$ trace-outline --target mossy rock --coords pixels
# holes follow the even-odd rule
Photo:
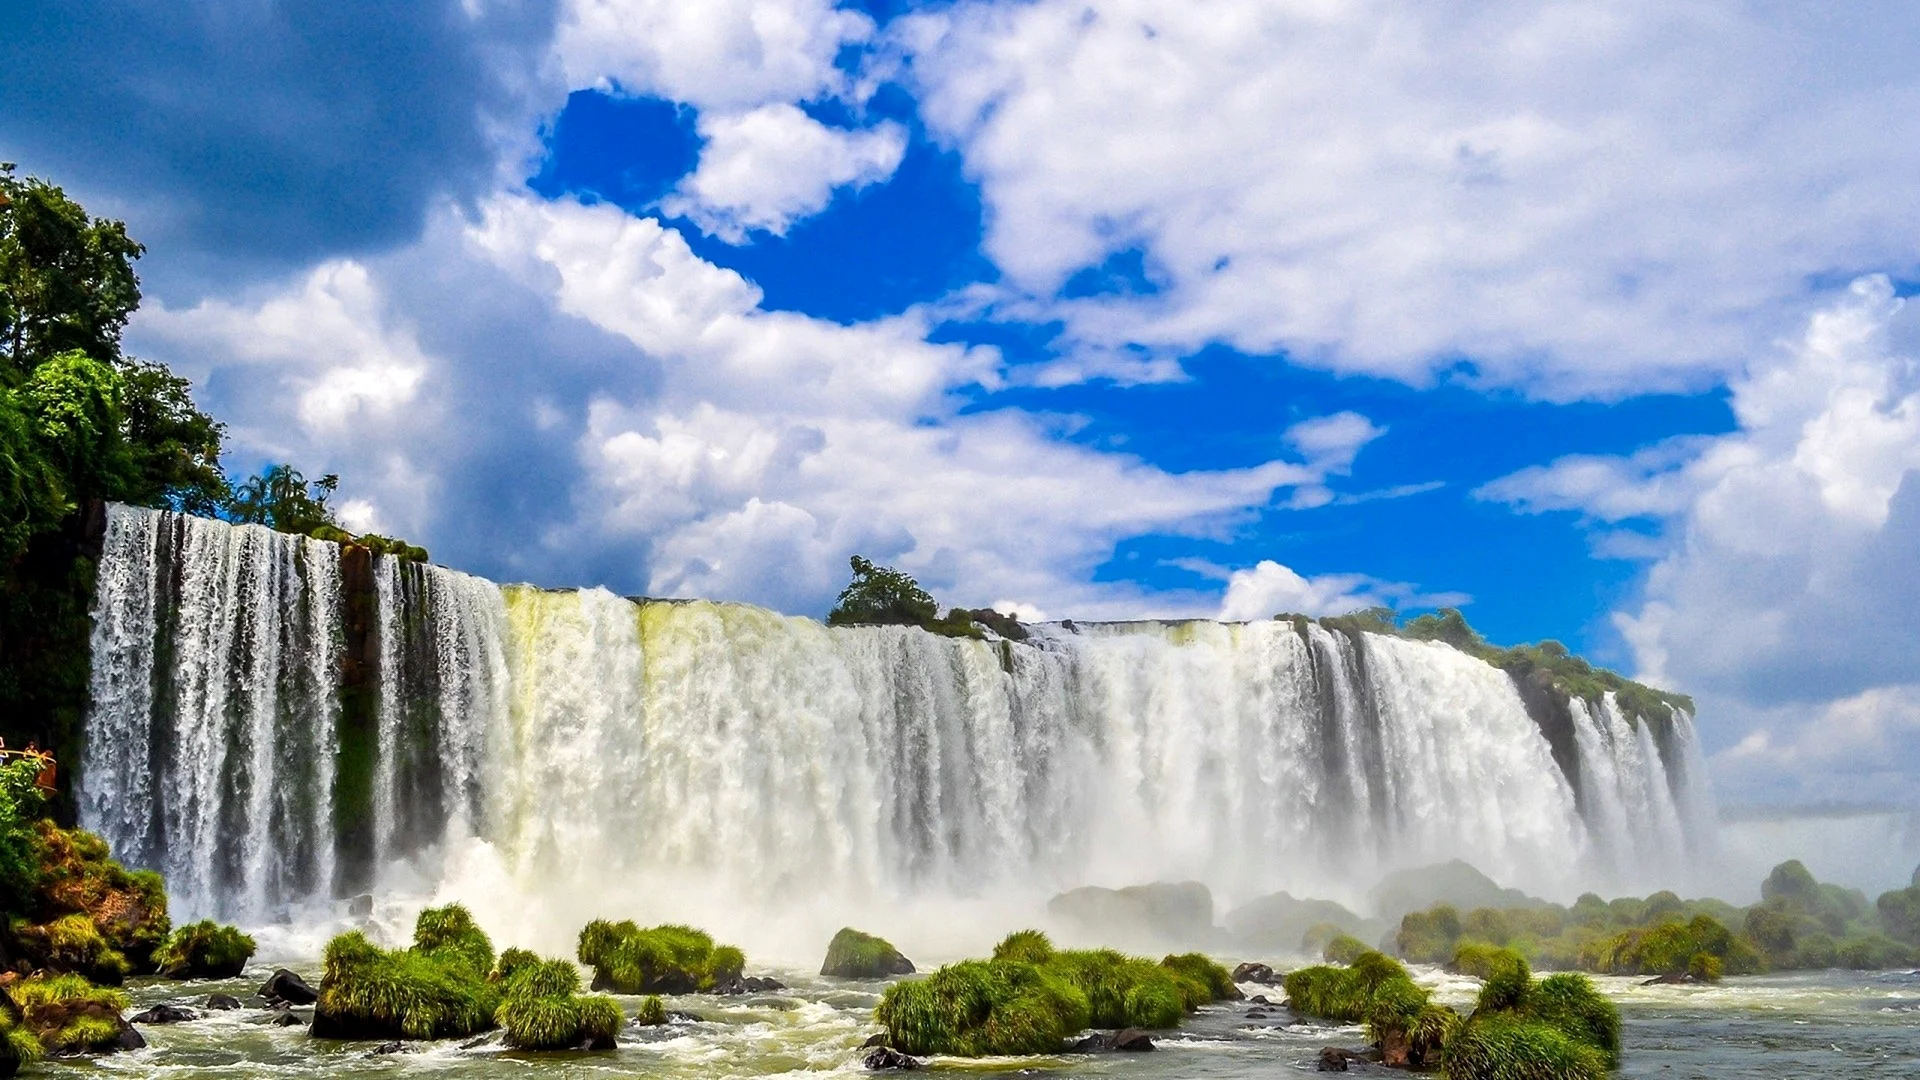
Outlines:
[[[167,938],[171,929],[164,883],[156,872],[129,870],[112,859],[105,840],[85,830],[61,828],[44,819],[34,823],[39,868],[32,908],[12,924],[22,960],[31,968],[83,974],[96,983],[116,984],[128,974],[144,974],[153,971],[152,954]],[[83,930],[76,915],[93,924],[91,933]]]
[[[496,980],[502,987],[503,999],[493,1018],[504,1029],[506,1045],[522,1050],[549,1050],[572,1049],[609,1050],[615,1047],[615,1037],[625,1018],[616,1001],[603,995],[580,995],[579,972],[569,960],[543,960],[521,950],[508,950],[496,971]]]
[[[424,910],[416,923],[414,947],[404,950],[384,950],[373,944],[357,931],[338,936],[328,944],[311,1035],[321,1038],[366,1040],[419,1039],[463,1037],[493,1028],[502,993],[490,977],[494,959],[491,943],[462,906]]]
[[[90,982],[108,986],[119,986],[132,969],[126,956],[111,946],[100,932],[92,917],[83,913],[71,913],[37,925],[16,919],[11,926],[13,939],[35,967],[49,972],[77,974]]]
[[[33,1038],[51,1057],[104,1053],[143,1047],[146,1042],[121,1016],[130,1003],[127,995],[119,990],[95,986],[82,977],[72,973],[50,976],[37,976],[14,983],[6,993],[22,1016],[17,1029]],[[24,1041],[10,1036],[8,1041],[18,1050],[25,1049]]]
[[[744,953],[732,946],[716,945],[710,935],[693,927],[671,924],[642,929],[631,921],[613,922],[598,919],[584,927],[579,938],[577,959],[594,970],[593,989],[625,994],[678,994],[713,991],[740,979],[745,963]]]
[[[925,979],[899,982],[889,987],[875,1011],[875,1020],[886,1029],[888,1046],[911,1055],[941,1054],[966,1057],[1058,1053],[1067,1037],[1088,1027],[1091,1015],[1086,995],[1073,984],[1039,965],[1016,960],[972,960],[944,966]]]
[[[231,926],[223,926],[208,919],[177,929],[153,955],[158,972],[165,977],[176,980],[233,978],[240,975],[257,948],[254,939]]]
[[[915,973],[914,964],[886,940],[848,927],[840,930],[829,944],[820,974],[831,977],[864,979],[874,979]]]

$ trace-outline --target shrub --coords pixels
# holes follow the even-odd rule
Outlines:
[[[1780,900],[1801,906],[1810,910],[1817,906],[1819,899],[1819,886],[1814,877],[1799,860],[1790,860],[1774,867],[1762,884],[1761,891],[1764,901]]]
[[[1069,981],[1033,963],[1009,959],[965,961],[942,967],[924,980],[899,982],[889,987],[875,1011],[876,1021],[886,1028],[889,1046],[911,1055],[944,1054],[968,1057],[1057,1053],[1067,1036],[1089,1026],[1091,1015],[1086,995]]]
[[[635,1020],[637,1024],[644,1026],[658,1026],[668,1023],[668,1017],[662,998],[650,995],[643,998],[639,1005]]]
[[[914,973],[914,967],[892,944],[884,939],[848,927],[840,930],[830,942],[820,973],[824,976],[847,978],[882,978],[893,975]]]
[[[1882,894],[1876,901],[1876,908],[1890,935],[1910,945],[1920,945],[1920,884],[1903,889],[1893,890]]]
[[[1088,1002],[1091,1017],[1088,1026],[1104,1028],[1167,1028],[1176,1027],[1186,1011],[1213,998],[1205,986],[1180,977],[1175,971],[1139,958],[1104,949],[1059,951],[1039,967],[1078,989]]]
[[[1194,1005],[1223,1000],[1235,1000],[1242,996],[1228,969],[1199,953],[1168,955],[1161,962],[1161,966],[1199,986],[1206,995]]]
[[[1597,1048],[1548,1024],[1509,1014],[1483,1017],[1477,1016],[1462,1026],[1445,1046],[1443,1056],[1448,1080],[1602,1080],[1609,1071],[1604,1056]]]
[[[1291,1009],[1306,1015],[1346,1022],[1360,1022],[1368,1018],[1374,1000],[1384,986],[1392,986],[1395,993],[1402,986],[1414,986],[1404,967],[1389,957],[1376,951],[1363,954],[1347,967],[1318,966],[1299,969],[1287,974],[1283,982]]]
[[[1688,974],[1699,981],[1708,982],[1718,982],[1723,976],[1723,963],[1719,958],[1709,953],[1701,952],[1693,955],[1688,962]]]
[[[530,959],[520,950],[512,950],[511,962],[500,978],[505,995],[493,1018],[505,1031],[506,1044],[524,1050],[550,1050],[585,1046],[595,1049],[611,1049],[624,1017],[617,1003],[603,995],[580,996],[578,971],[570,961]]]
[[[993,960],[1016,960],[1029,963],[1045,963],[1053,958],[1055,950],[1048,936],[1039,930],[1029,929],[1010,933],[997,944],[992,955]]]
[[[1402,958],[1422,963],[1443,963],[1451,958],[1463,931],[1457,910],[1451,906],[1442,904],[1421,912],[1404,915],[1395,936],[1395,949]]]
[[[154,962],[163,976],[174,979],[211,979],[236,977],[242,973],[246,963],[256,951],[255,940],[233,927],[219,925],[207,919],[176,930],[154,954]]]
[[[1599,1050],[1608,1068],[1617,1067],[1621,1046],[1621,1020],[1617,1007],[1596,989],[1588,976],[1576,973],[1561,973],[1533,982],[1526,991],[1524,1010],[1526,1015],[1571,1033]]]
[[[1517,952],[1483,942],[1462,942],[1448,966],[1452,972],[1484,979],[1488,978],[1496,965],[1502,962],[1509,955],[1518,956]],[[1526,965],[1525,957],[1518,957],[1522,966]]]
[[[1461,921],[1462,935],[1467,938],[1503,946],[1509,942],[1514,935],[1513,920],[1502,910],[1486,908],[1474,908]]]
[[[581,930],[577,958],[596,972],[592,987],[627,994],[640,994],[710,992],[717,986],[739,978],[745,963],[744,953],[731,946],[715,946],[711,936],[694,928],[673,923],[642,930],[629,920],[618,923],[597,920]]]
[[[491,943],[462,906],[423,910],[416,924],[413,947],[406,950],[382,950],[356,931],[335,937],[327,946],[313,1030],[317,1037],[350,1038],[444,1038],[465,1036],[492,1028],[501,1002],[500,979],[494,976]],[[524,951],[512,951],[508,960],[516,976],[530,964]]]
[[[1350,935],[1342,934],[1329,941],[1322,952],[1323,959],[1330,963],[1343,964],[1350,964],[1361,955],[1373,951],[1366,943]]]

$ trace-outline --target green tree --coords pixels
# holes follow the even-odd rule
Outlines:
[[[925,625],[938,619],[938,608],[932,597],[909,574],[880,565],[856,554],[850,560],[853,578],[843,591],[828,617],[828,624],[835,626],[860,625]]]
[[[128,237],[122,222],[91,217],[58,187],[36,178],[18,178],[13,163],[0,163],[0,352],[17,381],[44,360],[73,349],[107,363],[120,361],[120,333],[141,299],[132,264],[145,250]]]
[[[300,472],[287,465],[278,464],[269,466],[234,488],[227,507],[227,519],[239,523],[262,524],[281,532],[306,533],[320,526],[336,524],[327,501],[338,488],[338,475],[329,474],[309,483]]]
[[[47,460],[38,441],[33,419],[19,407],[13,392],[0,387],[0,574],[25,550],[33,536],[55,524],[68,508],[58,474]]]
[[[22,913],[29,907],[40,879],[40,854],[34,822],[41,816],[44,793],[35,786],[39,766],[30,760],[15,759],[0,764],[0,911],[9,915]]]

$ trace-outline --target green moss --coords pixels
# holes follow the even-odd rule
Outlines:
[[[209,919],[176,930],[154,954],[154,962],[162,975],[175,979],[228,978],[239,975],[256,950],[255,940],[232,926],[222,926]]]
[[[992,959],[997,960],[1015,960],[1031,963],[1044,963],[1054,956],[1055,950],[1048,936],[1039,930],[1029,929],[1008,934],[993,950]]]
[[[1593,1046],[1547,1023],[1512,1015],[1475,1016],[1460,1028],[1444,1048],[1444,1063],[1448,1080],[1602,1080],[1610,1070],[1603,1054]]]
[[[821,970],[823,976],[847,978],[880,978],[913,972],[913,966],[889,941],[848,927],[840,930],[829,944]]]
[[[745,965],[744,953],[731,946],[716,946],[711,936],[695,928],[672,924],[642,930],[630,921],[614,923],[599,919],[582,929],[578,946],[578,960],[595,970],[595,988],[628,994],[705,992],[739,977]]]
[[[94,986],[76,973],[53,976],[37,976],[14,983],[7,991],[22,1011],[23,1029],[48,1053],[82,1052],[110,1045],[118,1039],[122,1026],[118,1016],[129,1007],[130,999],[121,991]],[[9,1042],[17,1041],[10,1032]]]
[[[108,943],[90,916],[75,912],[36,926],[18,918],[12,924],[13,936],[40,966],[52,971],[78,973],[93,981],[111,985],[119,985],[130,972],[131,966],[127,958]]]
[[[46,1053],[44,1045],[33,1033],[20,1026],[0,1020],[0,1037],[4,1037],[10,1047],[12,1054],[22,1067],[36,1063],[43,1059]]]
[[[581,1047],[611,1048],[624,1017],[616,1002],[603,995],[579,995],[579,973],[571,962],[563,960],[544,961],[518,950],[510,950],[503,967],[496,971],[503,988],[503,1000],[493,1017],[504,1030],[507,1044],[522,1050],[551,1050]]]
[[[876,1021],[886,1028],[889,1046],[912,1055],[944,1054],[969,1057],[1055,1053],[1060,1050],[1067,1036],[1089,1026],[1091,1014],[1086,995],[1071,982],[1035,964],[1014,960],[971,961],[944,966],[924,980],[899,982],[889,987],[875,1011]]]
[[[1366,943],[1350,935],[1342,934],[1329,941],[1323,950],[1323,959],[1330,963],[1343,964],[1350,964],[1361,955],[1372,950]]]

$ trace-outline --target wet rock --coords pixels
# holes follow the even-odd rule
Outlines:
[[[1103,1052],[1112,1049],[1109,1035],[1099,1032],[1094,1032],[1069,1044],[1064,1048],[1064,1052],[1079,1054]]]
[[[863,1060],[864,1067],[870,1070],[912,1070],[921,1068],[922,1064],[918,1059],[887,1047],[879,1047],[867,1054]]]
[[[1247,962],[1236,966],[1232,973],[1232,978],[1235,983],[1248,982],[1263,985],[1275,985],[1280,981],[1269,965]]]
[[[1253,1009],[1246,1014],[1246,1018],[1251,1020],[1266,1019],[1270,1017],[1270,1014],[1260,1009]]]
[[[407,1046],[402,1041],[389,1041],[378,1046],[369,1052],[373,1056],[387,1055],[408,1052]]]
[[[348,899],[347,913],[350,918],[366,918],[372,916],[373,906],[373,896],[369,894],[361,894]]]
[[[236,1010],[242,1008],[242,1003],[236,996],[224,994],[211,994],[204,1000],[203,1007],[211,1011],[217,1011]]]
[[[285,968],[280,968],[275,971],[260,989],[259,993],[270,1005],[285,1004],[297,1006],[312,1005],[318,1000],[318,993],[297,974]]]
[[[291,1009],[279,1009],[274,1012],[270,1022],[275,1026],[288,1027],[309,1025],[312,1021],[312,1017],[301,1014]]]
[[[737,996],[747,994],[772,992],[786,989],[786,985],[772,978],[741,976],[715,986],[712,993],[722,996]]]
[[[1155,1046],[1149,1034],[1141,1029],[1129,1028],[1116,1032],[1112,1037],[1112,1048],[1124,1052],[1142,1052],[1155,1050]]]
[[[1341,1072],[1348,1071],[1348,1051],[1335,1047],[1325,1047],[1320,1051],[1316,1067],[1317,1071],[1332,1072]]]
[[[189,1022],[199,1019],[199,1015],[188,1008],[182,1006],[162,1004],[150,1008],[131,1017],[130,1022],[136,1024],[154,1024],[159,1025]]]
[[[830,942],[820,974],[829,977],[860,979],[877,979],[915,973],[915,965],[886,940],[847,927],[840,930]]]
[[[1661,975],[1644,981],[1640,985],[1644,986],[1661,985],[1679,985],[1698,984],[1702,981],[1690,973],[1680,972]]]
[[[491,1040],[490,1036],[482,1035],[471,1039],[461,1044],[460,1049],[465,1050],[476,1049],[488,1045]]]
[[[881,1032],[871,1035],[862,1045],[861,1049],[869,1049],[883,1047],[887,1046],[888,1042],[886,1033]]]
[[[1273,1004],[1265,995],[1255,995],[1248,999],[1250,1004],[1264,1006]]]

